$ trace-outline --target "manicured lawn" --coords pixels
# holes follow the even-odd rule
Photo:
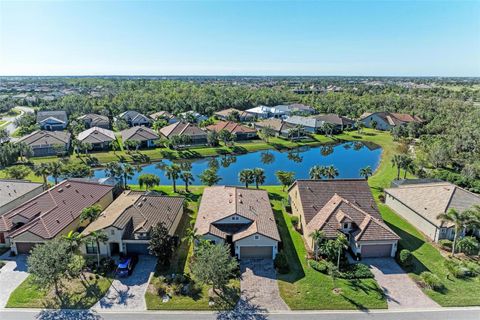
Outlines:
[[[162,297],[158,295],[158,289],[161,284],[159,277],[174,274],[189,274],[190,272],[188,265],[188,261],[194,249],[188,241],[181,241],[180,245],[175,252],[168,270],[161,271],[157,271],[152,278],[148,289],[145,295],[147,309],[154,310],[206,310],[230,308],[235,305],[240,293],[240,286],[238,278],[231,280],[229,287],[232,292],[232,299],[229,306],[224,304],[218,304],[213,307],[209,307],[209,287],[198,285],[198,291],[190,295],[174,295],[170,301],[166,303],[162,303]],[[195,221],[199,202],[204,187],[197,187],[193,186],[189,188],[191,192],[188,194],[183,193],[183,187],[177,188],[181,195],[186,196],[188,209],[177,229],[176,234],[181,240],[184,236],[187,229],[190,225],[192,221]],[[155,188],[155,189],[169,195],[174,195],[172,188],[168,186]],[[133,186],[134,190],[139,187]]]
[[[283,250],[287,256],[291,271],[287,274],[278,276],[278,280],[281,296],[292,310],[321,309],[325,310],[350,309],[378,309],[387,307],[386,301],[380,288],[374,279],[366,279],[351,281],[337,278],[335,286],[331,277],[314,270],[307,265],[306,258],[307,254],[302,236],[294,228],[291,222],[290,215],[283,210],[283,205],[287,198],[286,192],[281,191],[281,187],[265,187],[269,192],[269,196],[273,205],[277,222],[283,243]],[[336,287],[342,291],[338,295],[332,291]]]
[[[111,278],[101,276],[97,280],[93,274],[86,274],[86,282],[79,279],[68,280],[63,282],[65,288],[62,297],[63,303],[59,303],[54,294],[53,290],[46,290],[35,285],[32,280],[32,276],[30,276],[16,288],[10,296],[6,306],[8,308],[56,308],[79,309],[87,309],[94,305],[98,300],[104,296],[111,284]]]

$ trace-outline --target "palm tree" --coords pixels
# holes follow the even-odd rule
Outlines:
[[[19,152],[20,160],[23,161],[28,162],[28,158],[33,155],[33,148],[24,142],[18,142],[15,144],[18,154]]]
[[[324,166],[314,165],[314,166],[310,168],[309,173],[310,179],[315,180],[321,180],[324,175],[325,175],[325,171],[326,171]]]
[[[255,168],[251,170],[254,178],[255,185],[256,183],[256,188],[259,189],[259,185],[261,185],[265,183],[266,178],[264,170],[261,168]]]
[[[341,254],[343,250],[348,248],[348,244],[349,244],[347,237],[342,233],[340,233],[337,237],[335,241],[335,244],[338,248],[337,265],[337,269],[339,269],[340,261]]]
[[[239,172],[239,181],[243,183],[245,183],[245,187],[248,188],[249,184],[253,183],[255,179],[254,178],[253,171],[250,169],[244,169]]]
[[[188,187],[194,180],[194,177],[190,171],[185,171],[180,174],[181,179],[184,181],[185,185],[185,191],[188,192],[189,192]]]
[[[78,232],[71,230],[68,234],[63,236],[64,240],[66,240],[69,244],[70,247],[70,251],[73,252],[78,248],[83,241],[83,239],[82,235]]]
[[[176,179],[178,179],[181,172],[181,169],[179,165],[175,164],[171,164],[171,165],[165,167],[165,173],[166,177],[170,180],[172,180],[173,190],[175,192],[177,192],[176,187]]]
[[[127,189],[128,184],[127,181],[133,177],[136,171],[136,170],[131,164],[125,163],[123,166],[122,170],[124,183],[124,189]]]
[[[316,230],[309,234],[312,239],[312,247],[314,252],[315,260],[318,260],[319,256],[320,249],[320,245],[326,238],[325,232],[320,230]]]
[[[117,179],[117,178],[122,176],[122,168],[118,162],[112,161],[113,162],[109,162],[106,164],[106,168],[104,170],[105,174],[109,177],[112,177],[113,179]]]
[[[73,139],[71,144],[74,151],[77,155],[79,158],[80,156],[81,142],[77,139]]]
[[[52,177],[54,178],[55,184],[58,184],[58,179],[61,175],[62,173],[63,165],[62,163],[58,161],[54,161],[54,162],[49,163],[49,171]]]
[[[210,168],[203,171],[199,176],[200,179],[203,185],[211,186],[219,182],[222,178],[218,176],[218,175],[215,169]]]
[[[97,259],[97,269],[100,265],[100,243],[104,243],[108,241],[108,236],[102,231],[92,231],[88,236],[88,238],[95,242],[97,250],[96,249]]]
[[[401,179],[400,178],[400,171],[402,164],[402,159],[401,155],[395,154],[391,160],[392,166],[397,168],[397,180]]]
[[[339,173],[337,169],[332,165],[331,165],[325,168],[325,176],[329,179],[333,179],[339,175]]]
[[[141,189],[144,185],[145,187],[145,189],[148,190],[152,187],[160,184],[160,179],[157,175],[153,174],[143,174],[139,176],[138,182]]]
[[[47,164],[49,163],[41,163],[40,165],[34,166],[34,168],[33,170],[35,175],[43,178],[43,183],[45,188],[47,185],[47,180],[48,176],[50,173],[50,166]]]
[[[188,227],[190,228],[187,228],[185,235],[182,239],[182,241],[188,241],[189,243],[193,243],[198,240],[200,239],[200,237],[197,232],[197,228],[192,227]]]
[[[82,210],[80,216],[80,222],[84,222],[88,221],[90,223],[97,219],[99,217],[102,210],[102,208],[98,205],[92,205],[94,206],[87,207]]]
[[[360,176],[364,177],[367,181],[369,177],[370,176],[372,175],[372,170],[370,166],[367,166],[367,167],[360,169]]]
[[[452,247],[452,256],[456,255],[455,254],[456,245],[459,234],[466,226],[471,219],[470,211],[464,211],[460,212],[453,208],[451,208],[445,213],[440,214],[436,217],[444,223],[454,223],[454,237]]]
[[[415,165],[412,158],[408,157],[406,157],[403,159],[402,166],[404,170],[404,177],[402,178],[406,179],[407,172],[414,173],[415,167]]]
[[[120,144],[118,140],[116,139],[112,141],[110,145],[112,149],[114,154],[116,154],[116,150],[117,151],[121,150]]]

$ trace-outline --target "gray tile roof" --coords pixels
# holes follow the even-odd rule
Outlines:
[[[141,141],[156,140],[160,137],[159,136],[156,131],[150,128],[143,126],[135,126],[121,131],[121,134],[123,141],[132,140]]]
[[[38,111],[37,114],[37,123],[39,123],[48,118],[54,118],[59,120],[65,123],[69,122],[68,121],[67,113],[65,111],[61,110],[56,110],[58,111]]]
[[[18,139],[17,142],[23,142],[32,147],[40,147],[50,145],[63,144],[67,144],[70,142],[71,134],[66,131],[43,131],[39,130]]]
[[[0,208],[18,198],[23,196],[36,189],[42,187],[42,183],[34,183],[27,180],[14,180],[2,179],[0,182]]]

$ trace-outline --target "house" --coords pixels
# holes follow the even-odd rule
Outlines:
[[[160,135],[166,139],[170,139],[174,136],[188,136],[190,140],[190,144],[192,145],[207,144],[207,133],[196,125],[188,122],[178,122],[162,128],[159,131]]]
[[[95,231],[102,231],[108,236],[108,240],[100,245],[100,254],[110,256],[121,253],[124,254],[132,253],[143,254],[148,254],[148,245],[150,238],[150,233],[153,227],[161,223],[168,229],[168,233],[173,236],[184,213],[183,207],[184,203],[184,197],[165,196],[154,192],[145,192],[126,190],[102,212],[99,218],[86,227],[82,234],[84,237]],[[81,247],[81,251],[85,254],[97,254],[97,248],[96,243],[87,242]]]
[[[181,120],[188,122],[192,122],[199,123],[203,121],[208,120],[208,117],[197,112],[193,111],[189,111],[181,113],[178,115]]]
[[[294,104],[290,104],[288,107],[288,112],[289,110],[290,115],[305,115],[303,116],[311,115],[316,113],[316,110],[312,107],[307,105],[295,103]]]
[[[120,114],[116,119],[116,121],[122,120],[126,122],[127,123],[129,127],[140,126],[150,126],[151,122],[151,120],[146,116],[136,111],[133,111],[129,110],[131,111],[126,111]]]
[[[209,131],[219,132],[225,130],[232,134],[234,134],[237,140],[246,140],[254,138],[258,135],[256,129],[235,122],[229,121],[220,121],[215,124],[205,127]]]
[[[67,113],[61,109],[57,111],[38,111],[37,114],[36,121],[39,125],[42,130],[55,131],[60,130],[64,130],[67,128],[68,120]]]
[[[441,181],[432,181],[420,179],[412,179],[393,184],[391,188],[385,189],[385,203],[397,213],[408,221],[435,242],[442,239],[448,239],[452,240],[454,236],[454,227],[452,223],[443,223],[437,216],[453,208],[459,211],[470,209],[475,205],[480,205],[480,196],[450,183]]]
[[[147,148],[155,146],[156,142],[159,138],[159,136],[155,130],[142,126],[135,126],[124,130],[120,132],[124,144],[128,141],[135,141],[139,142],[139,147],[142,148],[148,147]]]
[[[34,157],[52,156],[67,153],[70,147],[71,135],[69,132],[63,131],[35,131],[23,137],[16,141],[16,143],[24,143],[28,145],[32,148]]]
[[[383,130],[389,130],[396,126],[402,125],[406,125],[409,123],[415,123],[420,124],[424,122],[424,120],[417,116],[408,114],[388,112],[375,112],[373,113],[367,112],[361,115],[360,120],[366,127],[371,128],[372,126],[372,122],[376,123],[376,129]]]
[[[239,259],[257,258],[274,259],[277,253],[281,239],[277,227],[267,191],[263,190],[223,186],[205,187],[201,200],[195,226],[198,235],[216,244],[228,244],[231,248],[231,252]]]
[[[285,119],[286,122],[295,125],[299,125],[303,127],[307,132],[313,133],[317,133],[323,130],[324,126],[328,123],[333,125],[333,132],[341,132],[344,130],[353,128],[355,123],[354,121],[345,117],[334,114],[321,114],[307,117],[303,116],[294,115]]]
[[[278,105],[271,107],[261,105],[257,107],[246,110],[247,113],[254,115],[257,119],[278,118],[285,118],[294,114],[299,115],[309,115],[315,113],[315,111],[312,107],[301,104],[293,104],[289,105]]]
[[[180,121],[179,119],[172,114],[167,111],[160,111],[150,115],[150,119],[151,117],[154,121],[158,119],[164,119],[168,124],[172,124]]]
[[[289,138],[289,134],[292,129],[296,126],[289,123],[288,123],[281,119],[272,118],[268,119],[267,119],[257,122],[254,123],[254,127],[258,130],[261,130],[265,128],[268,128],[275,132],[275,135],[280,137]]]
[[[297,180],[289,189],[288,193],[293,215],[299,217],[299,224],[302,229],[305,242],[310,250],[314,249],[313,241],[310,235],[317,230],[323,231],[327,238],[333,239],[340,233],[344,233],[349,241],[350,250],[358,257],[394,257],[397,249],[398,235],[385,224],[378,210],[366,180],[358,179],[338,179],[336,180]]]
[[[18,206],[34,197],[44,191],[43,188],[43,184],[39,183],[34,183],[27,180],[18,180],[0,179],[0,215]],[[2,234],[0,232],[0,245],[5,244],[5,240]]]
[[[255,119],[255,116],[245,111],[240,110],[233,108],[229,108],[217,112],[213,114],[218,118],[218,119],[227,121],[230,120],[229,118],[232,113],[238,113],[239,121],[243,122],[252,121]]]
[[[97,127],[105,129],[110,129],[110,121],[108,117],[106,116],[97,114],[89,113],[90,114],[83,115],[77,118],[78,121],[82,122],[85,126],[87,128]]]
[[[116,140],[116,137],[113,131],[106,129],[98,127],[93,127],[79,133],[76,139],[83,143],[87,143],[91,144],[93,150],[104,150],[110,148],[112,142]]]
[[[65,180],[34,197],[0,216],[0,233],[4,233],[4,237],[10,244],[11,250],[17,254],[23,253],[27,253],[36,245],[66,234],[71,231],[76,230],[85,225],[80,222],[80,214],[83,209],[97,204],[103,209],[107,207],[113,200],[113,186],[76,180]]]

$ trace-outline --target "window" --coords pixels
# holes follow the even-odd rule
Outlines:
[[[96,254],[97,252],[97,247],[95,243],[91,242],[88,242],[84,245],[86,245],[86,253],[89,254]]]
[[[115,230],[113,229],[111,229],[111,235],[115,235]]]
[[[232,216],[232,220],[237,221],[239,220],[239,217],[237,216]]]
[[[343,229],[349,229],[350,225],[349,223],[343,223]]]
[[[254,240],[258,240],[261,238],[257,235],[255,235],[254,238]]]

